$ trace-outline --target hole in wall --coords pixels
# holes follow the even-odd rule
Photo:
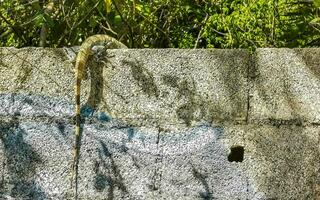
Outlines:
[[[242,146],[234,146],[230,148],[231,151],[229,155],[228,156],[228,161],[231,162],[242,162],[244,157],[244,147]]]

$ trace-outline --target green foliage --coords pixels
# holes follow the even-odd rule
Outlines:
[[[60,0],[0,0],[0,45],[21,47],[28,46],[41,46],[57,47],[79,45],[87,37],[94,34],[107,34],[117,38],[128,46],[138,48],[243,48],[254,49],[260,47],[297,47],[320,46],[320,24],[319,20],[320,6],[320,0],[309,1],[291,0],[186,0]]]

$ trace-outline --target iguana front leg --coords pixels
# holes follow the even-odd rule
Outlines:
[[[107,35],[93,35],[86,39],[81,46],[76,58],[75,69],[75,76],[76,80],[75,89],[75,99],[76,103],[75,116],[76,120],[75,135],[75,140],[73,156],[73,161],[71,179],[71,188],[73,185],[73,181],[75,178],[75,199],[77,199],[78,193],[77,191],[78,187],[78,166],[80,151],[81,127],[80,99],[81,89],[81,82],[83,78],[86,71],[86,63],[90,55],[92,55],[95,51],[94,47],[102,43],[107,48],[113,49],[118,48],[127,48],[125,45],[113,38]]]

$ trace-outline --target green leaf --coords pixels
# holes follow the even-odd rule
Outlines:
[[[319,17],[317,18],[316,18],[311,21],[310,22],[310,23],[317,24],[319,23],[320,25],[320,17]]]
[[[54,28],[54,22],[50,15],[46,15],[46,14],[42,17],[44,17],[44,19],[48,26],[52,28],[53,26]]]
[[[91,17],[89,21],[89,26],[91,27],[95,27],[97,24],[97,19],[92,17]]]
[[[316,7],[320,7],[320,0],[314,0],[314,4]]]
[[[140,13],[141,11],[143,6],[140,4],[136,4],[135,7],[135,9],[139,11]]]
[[[34,22],[36,27],[41,27],[45,20],[44,16],[41,12],[41,14],[39,14],[35,17]]]
[[[111,12],[111,5],[112,1],[110,0],[104,0],[105,4],[106,11],[107,13]]]
[[[121,21],[121,16],[120,15],[116,15],[114,18],[114,22],[117,24],[121,23],[122,19]]]

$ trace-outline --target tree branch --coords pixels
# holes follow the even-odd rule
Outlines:
[[[27,42],[27,40],[23,37],[23,33],[22,35],[19,30],[13,25],[3,16],[1,12],[0,13],[0,18],[4,20],[4,21],[12,30],[15,34],[19,38],[25,42]]]

